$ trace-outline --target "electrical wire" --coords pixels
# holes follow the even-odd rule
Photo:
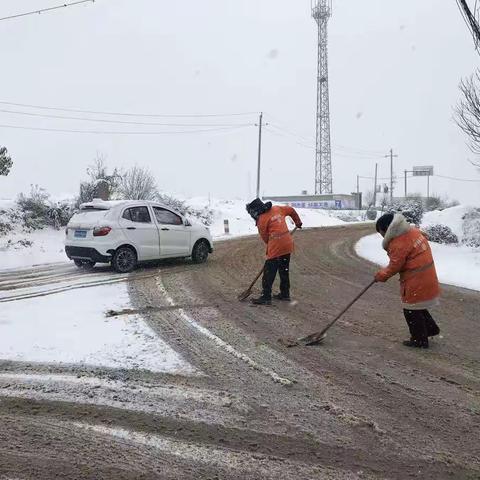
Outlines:
[[[385,157],[383,155],[379,156],[354,155],[346,154],[348,153],[338,152],[334,150],[332,152],[335,156],[352,159],[361,160],[377,159]],[[293,136],[292,134],[290,135],[282,133],[269,129],[267,125],[263,128],[270,133],[274,135],[286,138],[289,138]],[[316,147],[313,145],[307,144],[303,142],[297,140],[293,140],[295,144],[315,151]],[[274,125],[269,124],[270,127]]]
[[[440,178],[445,179],[456,181],[466,182],[475,183],[480,183],[480,180],[470,179],[465,179],[447,176],[439,175],[435,174],[432,176]]]
[[[40,14],[52,11],[77,5],[87,3],[94,3],[96,0],[79,0],[72,2],[63,4],[56,6],[44,8],[37,10],[12,15],[0,18],[0,21],[8,20],[27,16],[36,14]]]
[[[267,126],[265,126],[264,129],[265,130],[271,134],[273,134],[273,135],[285,138],[289,138],[288,136],[282,133],[272,130]],[[315,146],[309,145],[302,142],[296,141],[294,139],[294,143],[301,146],[315,151],[316,150]]]
[[[100,135],[182,135],[200,133],[206,133],[234,131],[239,129],[246,128],[246,126],[202,129],[182,131],[114,131],[92,130],[83,130],[65,129],[41,127],[32,127],[16,125],[0,124],[0,128],[48,132],[69,133],[89,134]],[[253,125],[247,125],[252,127]]]
[[[364,159],[383,158],[384,156],[384,152],[357,148],[351,147],[346,147],[341,145],[333,144],[334,150],[338,149],[341,151],[335,151],[335,155],[342,156],[348,158]],[[270,122],[269,126],[287,135],[300,140],[299,144],[307,147],[315,149],[316,148],[309,145],[303,145],[307,142],[315,142],[315,138],[314,140],[313,137],[307,137],[298,134],[286,128]],[[269,113],[268,116],[273,118]]]
[[[142,113],[120,112],[99,111],[91,110],[85,110],[74,108],[44,106],[29,104],[17,103],[4,101],[0,101],[0,105],[6,105],[20,107],[43,110],[58,111],[74,113],[82,113],[98,115],[115,116],[138,117],[161,118],[197,118],[220,117],[229,117],[244,116],[257,115],[257,112],[228,113],[222,114],[158,114]]]
[[[100,119],[84,117],[78,117],[57,115],[28,112],[15,111],[15,110],[0,109],[0,113],[4,113],[16,115],[20,115],[32,117],[49,118],[53,119],[70,120],[84,121],[105,123],[114,124],[136,125],[149,126],[187,127],[226,127],[249,126],[250,124],[203,124],[167,123],[148,122],[128,121],[116,120]]]

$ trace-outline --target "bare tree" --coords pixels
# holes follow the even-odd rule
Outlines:
[[[478,70],[468,78],[462,80],[459,87],[462,94],[462,97],[455,109],[454,119],[457,124],[467,136],[469,140],[469,146],[473,153],[480,156],[480,70]],[[480,167],[480,161],[472,162],[476,166]]]
[[[120,178],[118,190],[118,196],[123,199],[136,200],[157,200],[159,195],[156,182],[154,177],[148,169],[138,166],[134,166],[125,172]]]

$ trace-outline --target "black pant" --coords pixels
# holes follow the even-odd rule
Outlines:
[[[427,310],[412,310],[404,309],[404,315],[411,335],[411,339],[420,342],[427,340],[428,342],[428,337],[434,336],[439,334],[440,330],[434,319]]]
[[[279,272],[280,280],[280,292],[283,296],[288,297],[290,289],[289,272],[290,254],[267,260],[265,263],[262,282],[263,296],[271,300],[272,292],[272,288],[277,272]]]

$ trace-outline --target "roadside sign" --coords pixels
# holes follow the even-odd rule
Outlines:
[[[413,176],[433,176],[434,174],[434,167],[432,166],[414,166],[413,169]]]

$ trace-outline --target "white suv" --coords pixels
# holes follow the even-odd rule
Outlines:
[[[180,214],[159,203],[143,201],[102,201],[96,199],[92,202],[82,204],[79,211],[72,218],[66,228],[65,250],[68,257],[79,267],[92,267],[97,263],[110,263],[117,272],[126,273],[133,270],[138,262],[169,258],[191,257],[195,263],[204,263],[212,251],[212,239],[208,228],[202,225],[193,225]]]

